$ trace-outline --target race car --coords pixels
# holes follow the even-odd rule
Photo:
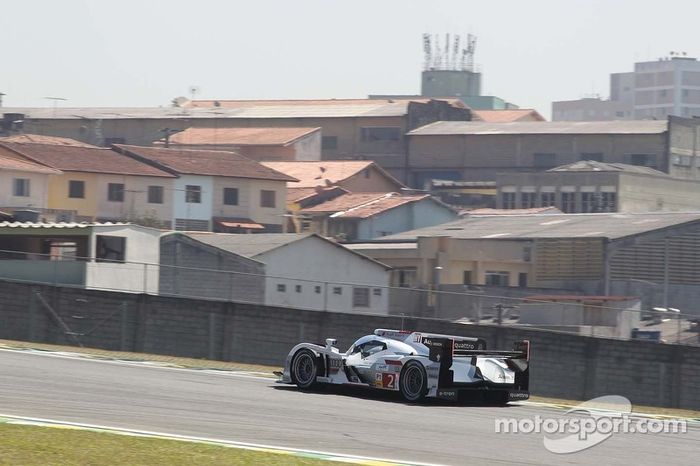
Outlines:
[[[326,339],[325,345],[302,343],[295,346],[288,354],[283,372],[278,372],[279,383],[296,384],[301,390],[324,384],[361,386],[400,392],[401,396],[408,402],[417,402],[427,397],[456,401],[481,400],[503,404],[515,400],[529,399],[529,373],[530,343],[526,340],[516,342],[512,351],[487,350],[485,340],[478,338],[384,329],[376,329],[373,334],[360,337],[344,354],[337,348],[335,339]]]

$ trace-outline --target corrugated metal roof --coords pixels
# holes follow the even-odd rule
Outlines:
[[[114,223],[109,222],[101,223],[86,223],[64,222],[58,222],[54,223],[46,222],[35,223],[29,222],[14,222],[4,221],[0,223],[0,228],[12,228],[35,229],[52,229],[56,228],[61,229],[82,228],[86,228],[106,226],[115,226],[124,225],[137,226],[130,223],[122,223],[118,222]]]
[[[700,222],[700,212],[665,212],[663,213],[619,213],[573,214],[497,215],[489,215],[483,216],[471,215],[463,219],[435,226],[423,228],[384,237],[377,241],[389,241],[414,240],[421,236],[445,236],[464,239],[523,239],[546,238],[580,238],[591,237],[616,239],[692,222]]]
[[[69,138],[32,134],[18,134],[0,138],[0,142],[22,143],[33,144],[45,144],[96,148],[98,147]]]
[[[486,122],[497,123],[523,121],[545,121],[545,118],[534,109],[501,109],[497,110],[472,110],[472,114],[475,116],[474,120],[478,120]]]
[[[412,136],[445,135],[488,135],[511,134],[658,134],[666,132],[668,127],[667,121],[647,120],[637,121],[595,121],[573,122],[558,121],[554,122],[512,122],[500,123],[452,121],[439,121],[416,129],[408,133]]]
[[[320,127],[311,128],[305,127],[277,127],[215,128],[208,128],[192,127],[170,136],[170,144],[193,145],[239,145],[243,146],[256,145],[289,145],[303,137],[319,131]]]
[[[670,177],[670,175],[652,168],[641,166],[631,165],[620,163],[609,163],[588,160],[584,161],[580,161],[546,170],[549,172],[621,172],[652,175],[658,176]]]

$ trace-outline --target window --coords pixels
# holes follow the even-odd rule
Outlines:
[[[124,184],[116,183],[108,183],[108,190],[107,197],[108,201],[115,202],[124,202]]]
[[[126,238],[122,237],[101,235],[96,235],[96,252],[95,254],[96,262],[119,262],[123,263],[125,260],[125,256]]]
[[[657,167],[656,154],[626,154],[626,163],[633,165],[650,167],[655,168]]]
[[[333,287],[333,294],[338,295],[342,295],[342,287]]]
[[[85,198],[85,181],[69,180],[69,198]]]
[[[521,207],[524,208],[532,208],[536,207],[536,193],[532,192],[522,192],[521,195]]]
[[[365,287],[353,287],[353,307],[369,307],[369,288]]]
[[[399,141],[401,136],[401,131],[399,127],[365,127],[361,129],[361,140],[364,142],[389,141]]]
[[[554,206],[556,203],[555,197],[555,193],[553,192],[542,192],[540,195],[540,204],[543,208],[544,207]]]
[[[30,196],[30,180],[22,178],[17,178],[13,180],[13,195],[17,197],[26,197]]]
[[[275,191],[271,190],[261,190],[261,199],[260,203],[261,207],[274,208],[276,205],[276,200]]]
[[[148,203],[155,204],[163,204],[163,186],[148,186]]]
[[[556,154],[550,153],[534,153],[534,166],[537,168],[552,168],[556,166]]]
[[[672,155],[672,163],[677,166],[689,167],[692,166],[692,161],[691,156]]]
[[[338,138],[335,136],[322,136],[321,145],[322,150],[333,150],[337,149],[338,144]]]
[[[301,293],[302,291],[302,286],[300,285],[295,285],[295,290],[297,293]]]
[[[314,288],[315,293],[317,294],[321,294],[322,288],[322,287],[318,285],[317,284]]]
[[[277,284],[277,291],[280,292],[286,292],[286,285],[284,284]]]
[[[382,294],[382,289],[380,288],[374,288],[373,291],[373,295],[376,296],[381,296]]]
[[[186,185],[185,192],[185,203],[201,203],[201,186],[195,185]]]
[[[575,212],[576,208],[576,198],[575,200],[576,193],[570,192],[562,192],[561,195],[561,206],[562,204],[561,210],[566,213],[571,213]]]
[[[472,283],[472,272],[469,270],[465,271],[463,271],[463,283],[464,285],[468,285]]]
[[[223,203],[226,205],[238,205],[238,188],[224,188],[223,193]]]
[[[617,212],[616,197],[616,193],[612,192],[605,192],[601,194],[601,211],[606,212]]]
[[[516,193],[507,192],[503,192],[505,193],[502,193],[502,203],[503,209],[515,209],[516,207]]]
[[[603,154],[601,153],[581,153],[579,159],[582,161],[592,161],[603,162]]]
[[[518,276],[518,286],[521,287],[527,287],[527,273],[522,273],[521,271]]]
[[[417,272],[415,268],[408,268],[406,269],[397,269],[393,272],[396,282],[395,286],[402,287],[410,287],[414,285],[417,276]]]
[[[592,192],[582,192],[581,195],[581,212],[584,213],[599,212],[599,194]]]
[[[485,285],[490,286],[509,286],[509,279],[510,273],[503,271],[487,271],[485,274]]]

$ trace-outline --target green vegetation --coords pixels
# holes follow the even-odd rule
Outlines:
[[[129,466],[146,465],[150,466],[207,465],[260,465],[275,466],[328,465],[327,461],[284,454],[271,453],[182,441],[139,437],[117,434],[65,428],[47,427],[7,424],[0,424],[0,465],[45,466],[92,465]]]

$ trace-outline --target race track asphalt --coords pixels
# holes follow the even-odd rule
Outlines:
[[[543,446],[543,434],[498,434],[494,432],[494,419],[501,418],[563,417],[564,412],[556,408],[527,405],[502,407],[462,406],[432,403],[408,406],[394,397],[354,391],[299,392],[293,387],[279,385],[270,380],[189,370],[165,369],[50,356],[23,352],[0,351],[0,414],[33,417],[125,428],[154,431],[398,460],[445,464],[524,465],[562,465],[697,464],[700,451],[700,427],[691,425],[686,434],[617,434],[597,446],[578,453],[559,455],[548,452]]]

